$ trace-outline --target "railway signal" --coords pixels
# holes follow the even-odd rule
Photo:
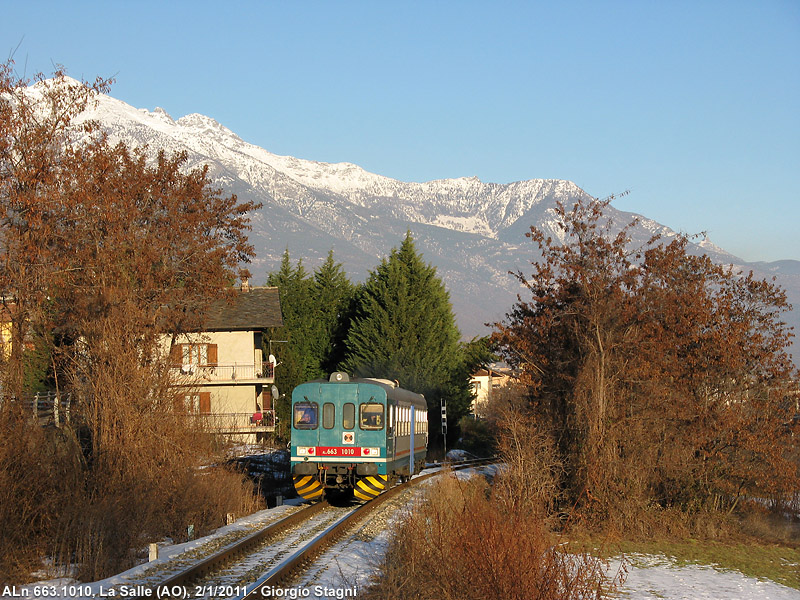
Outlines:
[[[447,431],[447,423],[446,402],[444,398],[441,401],[442,432],[444,448],[445,459],[447,455],[446,441]]]

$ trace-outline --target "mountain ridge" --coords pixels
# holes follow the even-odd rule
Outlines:
[[[553,208],[558,201],[568,204],[589,194],[569,180],[533,179],[504,184],[484,182],[476,176],[418,182],[404,182],[369,172],[352,162],[327,163],[278,155],[246,141],[214,119],[195,112],[175,120],[160,107],[152,111],[135,108],[111,96],[100,95],[96,105],[81,118],[97,120],[112,140],[169,152],[187,151],[189,168],[208,164],[210,178],[227,192],[263,205],[251,215],[253,228],[250,238],[257,252],[250,269],[256,279],[265,279],[268,272],[278,268],[283,251],[288,249],[293,260],[302,258],[307,266],[320,265],[331,248],[351,278],[361,281],[402,239],[409,230],[426,261],[435,266],[448,288],[461,331],[467,338],[489,332],[483,325],[501,320],[511,308],[522,288],[509,272],[528,271],[538,251],[524,236],[533,224],[559,240],[563,234],[556,225]],[[705,239],[691,245],[691,252],[709,254],[713,260],[770,277],[775,274],[795,304],[800,304],[800,261],[777,261],[773,263],[748,263]],[[634,243],[643,243],[655,233],[667,238],[677,235],[672,229],[640,215],[619,210],[610,205],[608,213],[617,230],[635,217],[640,223],[632,230]],[[796,327],[800,326],[797,311],[786,318]]]

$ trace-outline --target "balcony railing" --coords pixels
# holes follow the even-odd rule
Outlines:
[[[263,410],[261,420],[255,420],[253,413],[230,413],[196,414],[187,415],[193,422],[207,432],[234,434],[271,432],[275,430],[276,418],[274,410]]]
[[[174,367],[173,371],[190,379],[195,379],[199,382],[210,381],[262,380],[274,380],[274,363],[264,362],[259,364],[248,363],[234,364],[200,365],[183,365],[179,367]]]

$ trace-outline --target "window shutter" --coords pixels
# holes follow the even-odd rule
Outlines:
[[[217,344],[207,344],[207,358],[209,366],[217,366],[218,362],[218,355]]]
[[[182,365],[183,357],[183,353],[182,344],[174,344],[170,349],[170,354],[169,361],[170,365],[174,366],[178,366]]]
[[[263,410],[272,410],[272,398],[271,393],[267,390],[262,390],[262,397],[261,405],[263,408]]]
[[[199,404],[199,410],[201,414],[210,414],[211,410],[210,403],[211,392],[200,392],[199,395],[200,399]]]

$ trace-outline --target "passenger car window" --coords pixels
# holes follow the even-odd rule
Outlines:
[[[323,415],[322,420],[323,428],[328,429],[332,429],[335,424],[335,408],[334,404],[329,402],[323,404]]]
[[[382,404],[374,403],[365,403],[360,405],[360,428],[366,430],[379,430],[383,428],[384,424],[384,408]]]
[[[296,429],[313,429],[317,428],[318,420],[318,404],[314,402],[299,402],[294,405],[293,416],[293,424]]]
[[[355,405],[352,403],[345,403],[343,406],[343,422],[342,424],[344,429],[353,429],[355,425]]]

